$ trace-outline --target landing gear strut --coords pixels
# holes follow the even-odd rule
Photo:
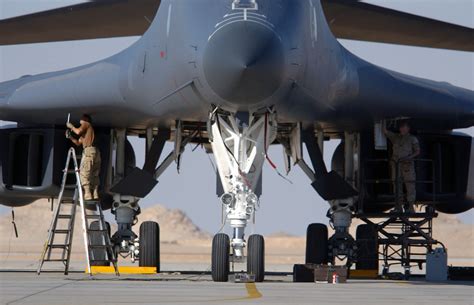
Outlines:
[[[247,113],[239,113],[233,114],[216,109],[210,113],[208,128],[211,143],[224,193],[220,197],[225,217],[224,221],[229,223],[234,232],[229,242],[229,253],[226,253],[226,240],[220,233],[214,237],[212,258],[213,266],[212,274],[215,281],[223,281],[227,280],[228,269],[224,266],[229,261],[223,256],[230,255],[230,261],[235,263],[244,262],[246,257],[243,249],[247,247],[247,260],[248,272],[254,274],[257,281],[263,281],[264,275],[264,241],[262,235],[252,235],[246,244],[245,237],[245,229],[249,220],[253,220],[259,204],[259,198],[255,191],[261,177],[263,162],[265,161],[267,148],[276,139],[277,130],[276,115],[269,111],[251,114]]]
[[[292,130],[287,141],[282,141],[288,156],[292,157],[295,163],[299,166],[312,182],[311,184],[318,194],[331,205],[327,215],[335,232],[329,239],[326,226],[322,224],[309,224],[307,231],[306,264],[319,264],[336,263],[336,259],[342,260],[347,259],[347,266],[355,261],[357,256],[357,245],[354,239],[349,233],[354,207],[354,203],[358,193],[354,188],[355,174],[358,169],[355,160],[358,155],[358,146],[357,135],[346,133],[344,138],[345,166],[343,175],[334,171],[328,172],[323,157],[323,139],[325,135],[319,131],[317,139],[313,128],[303,129],[299,123]],[[309,155],[313,169],[304,160],[302,154],[302,146],[304,142]]]

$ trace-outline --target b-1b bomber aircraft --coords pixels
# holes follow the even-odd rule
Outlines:
[[[245,236],[245,227],[254,217],[262,190],[262,167],[265,161],[272,163],[267,154],[269,145],[282,145],[287,172],[293,166],[301,167],[316,192],[329,203],[328,216],[337,233],[329,238],[326,226],[312,225],[308,226],[306,260],[310,263],[334,262],[336,257],[345,256],[350,261],[357,261],[357,247],[348,230],[353,216],[362,212],[383,212],[394,208],[395,200],[389,185],[368,184],[367,180],[388,176],[388,164],[374,166],[372,160],[389,159],[390,144],[383,143],[382,122],[409,120],[420,142],[422,159],[432,160],[432,167],[417,167],[417,179],[435,181],[434,186],[417,185],[417,202],[431,201],[435,210],[446,213],[462,213],[472,208],[474,201],[474,146],[472,137],[452,130],[474,126],[474,92],[445,83],[410,76],[379,67],[353,55],[338,42],[337,38],[474,52],[474,29],[350,0],[92,0],[71,6],[0,20],[0,45],[8,45],[127,36],[142,36],[127,49],[106,59],[72,69],[26,76],[0,84],[0,119],[18,124],[0,130],[0,203],[12,207],[28,205],[37,199],[57,197],[69,143],[64,136],[66,115],[76,122],[84,112],[92,116],[96,132],[96,145],[102,153],[101,185],[101,205],[115,215],[119,227],[112,238],[116,251],[124,255],[133,250],[141,266],[159,266],[159,230],[144,230],[139,237],[132,228],[140,212],[139,201],[155,187],[160,176],[174,162],[178,163],[187,143],[201,143],[215,159],[217,190],[227,223],[232,229],[233,235],[218,234],[213,238],[212,273],[213,281],[228,281],[230,261],[247,261],[248,270],[258,282],[264,279],[264,238],[260,235]],[[143,168],[137,168],[133,149],[126,136],[139,136],[146,139],[146,159]],[[342,139],[333,156],[331,172],[322,159],[323,143],[330,139]],[[164,144],[171,141],[175,149],[167,155],[163,154]],[[310,162],[306,162],[302,154],[308,154]]]

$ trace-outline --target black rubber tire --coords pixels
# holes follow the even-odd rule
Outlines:
[[[255,282],[263,282],[265,275],[265,247],[264,236],[255,234],[250,236],[247,243],[247,273],[255,275]]]
[[[305,260],[306,264],[328,264],[328,230],[326,225],[318,223],[314,223],[309,225],[307,229],[306,240],[306,256]]]
[[[228,235],[223,233],[219,233],[214,236],[212,243],[212,262],[211,266],[212,274],[212,278],[214,282],[227,282],[228,280],[230,269],[229,259],[230,249],[230,239]]]
[[[293,268],[293,282],[314,282],[314,274],[313,270],[306,267],[305,265],[301,264],[295,264]]]
[[[379,270],[378,249],[378,235],[376,229],[373,225],[363,224],[358,226],[356,231],[357,253],[356,270]]]
[[[158,223],[151,221],[145,221],[140,226],[140,233],[139,238],[140,242],[140,246],[139,267],[156,267],[157,274],[160,270],[160,231]]]
[[[99,245],[103,244],[103,239],[102,241],[103,233],[99,232],[90,232],[89,234],[90,244],[93,245]],[[105,249],[92,249],[91,251],[93,255],[94,256],[90,258],[92,259],[99,260],[106,260],[107,258],[105,253]],[[93,230],[97,230],[101,228],[100,227],[99,221],[94,221],[89,224],[89,229]],[[110,262],[91,262],[91,266],[110,266]],[[110,239],[110,236],[111,230],[110,223],[106,222],[106,226],[108,231],[108,235]]]

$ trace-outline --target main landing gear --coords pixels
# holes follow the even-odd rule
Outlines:
[[[265,160],[268,147],[276,138],[277,130],[276,115],[269,110],[254,114],[244,113],[233,114],[216,109],[209,115],[208,132],[216,162],[223,191],[220,197],[225,222],[229,224],[233,231],[232,239],[227,234],[219,233],[214,237],[212,245],[212,277],[215,282],[227,282],[230,271],[230,263],[247,263],[247,273],[253,277],[258,282],[263,281],[265,272],[264,263],[264,238],[260,235],[251,235],[246,242],[245,237],[245,229],[249,220],[255,219],[255,212],[259,205],[259,196],[258,191],[261,180],[262,167]]]
[[[123,258],[130,258],[132,263],[138,262],[140,267],[156,267],[156,272],[160,272],[160,232],[158,223],[151,221],[143,222],[140,226],[138,235],[131,229],[137,222],[137,218],[141,211],[138,201],[146,195],[156,184],[155,179],[160,175],[155,173],[158,162],[164,146],[169,137],[169,130],[161,130],[154,136],[151,127],[146,132],[146,145],[147,157],[143,170],[127,165],[128,160],[134,160],[133,150],[126,139],[126,131],[122,129],[114,130],[111,155],[115,155],[115,162],[114,171],[110,167],[109,172],[114,172],[114,185],[110,190],[114,193],[111,213],[116,217],[117,229],[111,239],[114,244],[115,253]],[[171,163],[168,159],[174,159],[169,156],[159,168],[161,173]]]
[[[312,128],[304,129],[299,125],[292,129],[287,140],[282,142],[289,157],[293,158],[295,164],[299,166],[312,182],[311,184],[318,194],[329,203],[330,207],[327,215],[335,232],[330,238],[326,224],[313,223],[308,226],[306,240],[306,265],[336,264],[337,260],[346,262],[348,266],[357,261],[358,251],[357,241],[350,235],[349,230],[354,210],[354,199],[358,194],[352,183],[355,179],[356,167],[354,160],[358,150],[358,141],[355,135],[346,133],[344,139],[345,166],[342,173],[327,170],[323,157],[323,147],[324,133],[318,132],[317,138]],[[314,277],[310,276],[309,269],[295,264],[295,281],[313,281]],[[304,160],[302,154],[302,146],[304,142],[311,161],[312,168]]]

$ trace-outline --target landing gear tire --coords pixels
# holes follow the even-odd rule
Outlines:
[[[364,224],[358,226],[356,232],[357,251],[357,255],[356,270],[379,270],[378,253],[378,235],[376,229],[373,225]]]
[[[157,274],[160,270],[160,232],[158,223],[151,221],[145,221],[140,226],[140,234],[139,236],[140,244],[139,267],[156,267]]]
[[[313,270],[308,268],[304,265],[300,264],[295,264],[293,268],[293,282],[314,282],[314,274]]]
[[[328,230],[326,225],[318,223],[314,223],[309,225],[307,229],[306,242],[306,264],[328,264]]]
[[[92,259],[97,261],[92,261],[90,265],[93,266],[110,266],[110,262],[106,262],[107,258],[106,254],[104,249],[92,249]],[[99,245],[103,244],[104,232],[89,232],[90,244],[93,245]],[[89,228],[91,230],[100,230],[100,225],[99,221],[94,221],[90,223]],[[110,237],[111,228],[109,223],[106,222],[107,233]]]
[[[255,275],[255,282],[263,282],[265,274],[265,248],[264,237],[261,235],[251,235],[248,240],[247,245],[247,273]]]
[[[219,233],[214,236],[212,243],[212,278],[214,282],[227,282],[228,280],[230,269],[229,259],[230,249],[230,239],[227,234]]]

